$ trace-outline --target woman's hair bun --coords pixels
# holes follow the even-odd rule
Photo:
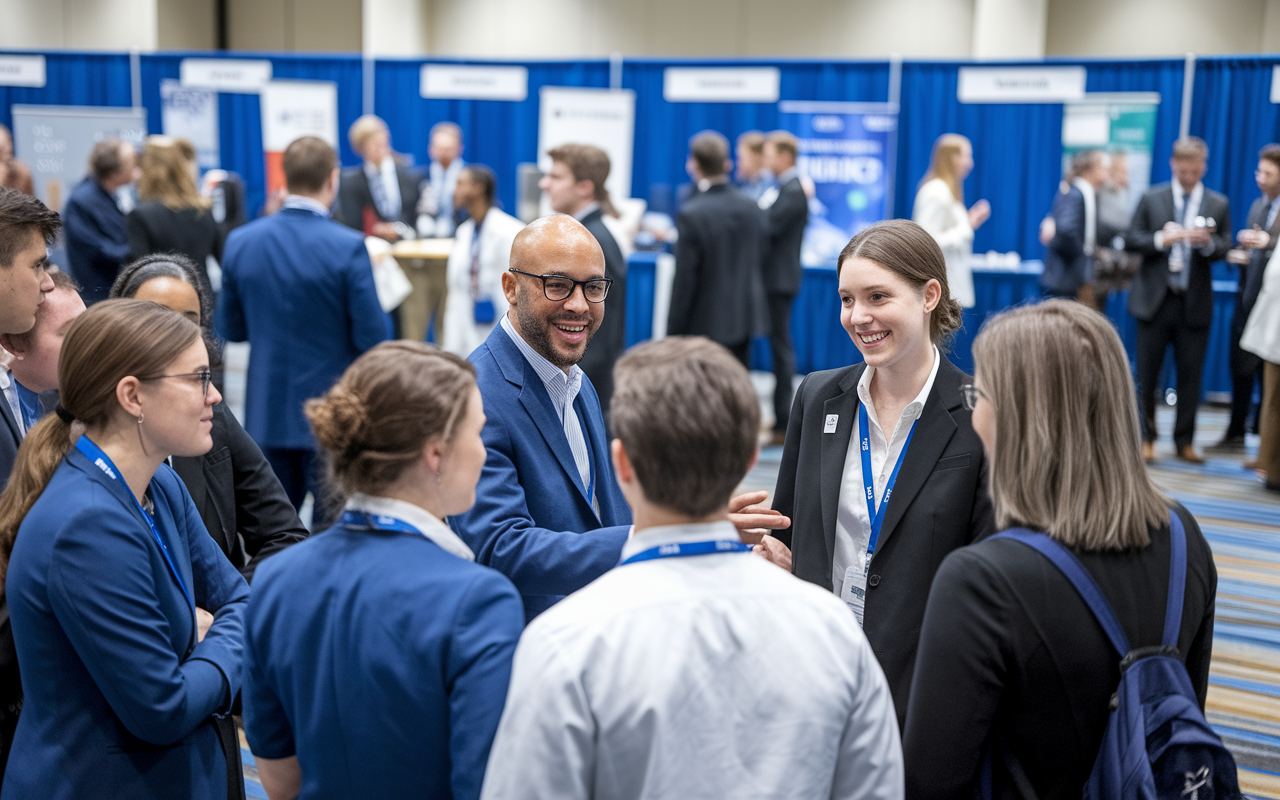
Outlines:
[[[318,442],[324,449],[334,453],[347,453],[353,444],[359,441],[368,424],[368,409],[363,399],[339,383],[323,396],[307,401],[305,412]]]

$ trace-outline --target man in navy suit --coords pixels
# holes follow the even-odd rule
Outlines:
[[[261,448],[295,507],[300,508],[308,490],[315,500],[312,530],[319,530],[326,516],[315,455],[315,444],[303,413],[304,402],[325,392],[360,354],[386,339],[387,323],[377,297],[370,259],[361,234],[328,218],[338,183],[338,162],[332,147],[316,137],[303,137],[290,144],[282,157],[288,195],[280,212],[237,228],[228,238],[224,252],[223,286],[217,311],[217,332],[228,341],[249,341],[252,346],[247,376],[245,428]]]
[[[65,207],[66,246],[70,272],[83,287],[83,299],[89,304],[105,299],[130,250],[126,227],[126,218],[115,197],[117,191],[135,181],[137,177],[136,154],[132,145],[117,139],[107,139],[96,144],[91,153],[89,164],[91,174],[73,189]]]
[[[1097,193],[1107,182],[1110,170],[1110,160],[1106,153],[1097,149],[1079,151],[1072,159],[1070,183],[1055,195],[1050,216],[1054,224],[1054,235],[1047,245],[1043,272],[1040,280],[1042,293],[1045,297],[1061,297],[1076,299],[1081,286],[1089,281],[1092,275],[1091,262],[1097,242]]]
[[[616,565],[631,529],[631,514],[610,467],[609,444],[596,391],[577,365],[605,315],[604,300],[610,289],[602,248],[588,230],[571,216],[558,214],[532,222],[514,238],[509,271],[501,278],[509,310],[484,343],[471,354],[487,419],[482,435],[489,453],[471,510],[448,521],[475,553],[477,562],[503,571],[521,593],[527,621]],[[736,496],[730,504],[731,516],[747,542],[759,542],[763,528],[786,528],[790,521],[781,515],[748,506],[764,500],[765,492]]]

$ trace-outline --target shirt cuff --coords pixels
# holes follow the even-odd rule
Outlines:
[[[1154,245],[1157,250],[1166,250],[1163,231],[1158,231],[1154,233],[1153,241]]]

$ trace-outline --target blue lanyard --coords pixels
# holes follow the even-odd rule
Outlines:
[[[712,540],[689,543],[672,543],[666,544],[640,552],[622,561],[619,566],[639,562],[667,558],[695,556],[718,553],[741,552],[750,552],[753,548],[739,541],[721,540]]]
[[[877,510],[875,502],[874,487],[874,476],[871,463],[870,446],[869,419],[865,404],[860,403],[858,417],[863,481],[870,524],[870,535],[868,543],[868,557],[866,563],[868,567],[878,541],[887,507],[900,470],[902,466],[919,419],[914,421],[888,480],[882,499]]]
[[[145,511],[119,473],[118,469],[104,451],[89,439],[87,435],[81,435],[75,446],[110,478],[120,482],[147,524],[161,552],[190,605],[194,608],[194,601],[172,559],[166,544],[160,535],[152,517]]]
[[[410,524],[392,516],[372,514],[364,511],[348,510],[341,515],[340,524],[348,528],[358,530],[378,530],[418,534],[422,535],[421,530]]]

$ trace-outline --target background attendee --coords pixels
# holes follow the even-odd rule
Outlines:
[[[667,327],[668,335],[703,335],[727,347],[744,365],[748,365],[750,339],[769,330],[761,262],[767,245],[763,212],[727,181],[728,141],[715,131],[703,131],[692,138],[686,167],[698,190],[681,205],[677,220],[678,239],[675,250],[675,269]]]
[[[1039,280],[1043,296],[1076,298],[1091,277],[1091,260],[1098,241],[1097,193],[1108,179],[1110,165],[1106,153],[1101,150],[1091,149],[1078,152],[1073,156],[1067,192],[1055,192],[1051,212],[1054,234],[1046,246],[1044,270]]]
[[[370,260],[362,235],[328,219],[338,180],[337,158],[332,148],[317,137],[303,137],[290,144],[282,157],[288,195],[280,212],[239,227],[228,237],[216,329],[228,341],[250,341],[251,346],[245,397],[245,428],[259,445],[295,508],[300,508],[308,491],[315,500],[312,530],[324,529],[325,512],[312,435],[303,416],[304,402],[325,392],[358,355],[386,338],[386,319],[377,297]]]
[[[54,286],[37,309],[35,324],[29,331],[18,334],[0,334],[0,344],[11,356],[7,376],[0,376],[0,382],[7,381],[3,388],[4,399],[18,426],[21,437],[57,403],[59,357],[63,340],[70,325],[86,308],[74,280],[66,273],[56,269],[49,272]],[[13,466],[11,462],[0,462],[0,470],[6,478]]]
[[[1232,325],[1229,361],[1232,377],[1232,400],[1229,424],[1217,449],[1243,450],[1247,419],[1251,410],[1255,383],[1263,380],[1263,364],[1255,354],[1241,348],[1239,343],[1247,321],[1259,296],[1266,267],[1280,235],[1280,144],[1269,144],[1261,150],[1254,179],[1262,195],[1254,201],[1248,213],[1244,229],[1237,234],[1237,249],[1227,253],[1227,261],[1239,267],[1238,287]]]
[[[502,276],[509,268],[512,242],[524,224],[496,207],[496,179],[489,167],[471,164],[464,168],[458,177],[455,190],[455,207],[466,209],[468,218],[457,229],[448,264],[448,287],[444,325],[443,345],[449,352],[465,357],[482,344],[508,308],[502,287]]]
[[[678,337],[639,345],[618,362],[611,455],[620,485],[634,513],[635,531],[622,550],[622,564],[532,622],[519,644],[509,697],[485,778],[484,797],[747,797],[901,798],[903,781],[899,739],[890,694],[867,641],[838,600],[753,557],[728,518],[730,496],[756,458],[760,407],[748,373],[725,349],[705,339]]]
[[[966,391],[974,425],[991,461],[991,489],[998,528],[1023,527],[1042,532],[1070,549],[1103,592],[1133,648],[1160,644],[1170,577],[1170,504],[1186,533],[1186,587],[1177,646],[1203,709],[1212,647],[1216,574],[1210,550],[1191,514],[1159,493],[1140,460],[1138,423],[1132,401],[1134,389],[1122,343],[1110,321],[1081,304],[1057,300],[1015,309],[989,320],[975,342],[976,383]],[[1008,778],[1007,757],[1017,760],[1037,797],[1079,797],[1096,760],[1120,674],[1120,657],[1072,584],[1045,556],[1020,542],[994,538],[956,551],[945,558],[929,592],[904,738],[908,798],[975,797],[984,744],[1000,742],[993,756],[992,797],[1024,797]]]
[[[0,186],[12,188],[27,194],[34,195],[34,186],[30,168],[23,162],[14,158],[14,144],[11,132],[7,126],[0,124]]]
[[[935,238],[945,257],[951,294],[965,309],[974,306],[975,299],[971,264],[974,233],[990,216],[991,208],[987,200],[981,198],[970,209],[965,209],[963,183],[974,167],[971,142],[962,135],[950,133],[941,135],[935,143],[929,169],[921,180],[914,203],[912,218]]]
[[[437,122],[431,129],[428,150],[431,161],[428,170],[427,180],[423,183],[417,209],[418,215],[416,224],[418,235],[425,237],[449,238],[454,235],[457,222],[455,218],[456,208],[453,203],[456,181],[466,162],[460,157],[463,151],[463,136],[461,128],[455,123],[447,121]]]
[[[418,173],[398,163],[391,145],[389,130],[382,119],[373,115],[365,115],[356,120],[347,133],[352,148],[363,160],[363,165],[342,170],[335,219],[356,230],[391,241],[413,237],[422,178]]]
[[[1099,246],[1122,249],[1124,235],[1129,228],[1132,215],[1127,154],[1121,150],[1109,153],[1110,169],[1107,181],[1097,192],[1097,239]],[[1118,236],[1120,241],[1116,242]]]
[[[1258,413],[1260,441],[1257,457],[1253,465],[1264,478],[1266,489],[1280,492],[1280,260],[1276,256],[1280,249],[1274,249],[1267,263],[1258,296],[1242,333],[1239,345],[1244,351],[1261,359],[1263,371],[1262,401]]]
[[[89,174],[72,191],[63,210],[69,270],[83,288],[82,294],[86,303],[90,305],[105,298],[122,264],[127,260],[130,250],[125,214],[118,203],[117,191],[137,180],[136,155],[133,145],[118,139],[106,139],[95,144],[89,159]]]
[[[485,419],[471,364],[428,345],[404,341],[381,344],[359,358],[325,396],[308,402],[307,414],[337,481],[349,498],[340,524],[263,565],[247,612],[244,725],[263,785],[272,797],[302,796],[477,798],[507,689],[512,655],[523,625],[523,611],[513,585],[496,571],[473,564],[473,553],[441,520],[470,508],[487,453],[480,435]]]
[[[770,343],[775,386],[773,398],[774,413],[773,444],[781,444],[786,432],[793,392],[792,384],[796,366],[794,349],[791,338],[791,309],[802,280],[800,254],[804,232],[808,219],[808,199],[795,166],[798,155],[798,139],[787,131],[775,131],[769,135],[764,147],[764,157],[770,171],[777,176],[777,189],[768,191],[760,200],[766,224],[767,242],[762,268],[770,326]]]
[[[1142,254],[1143,260],[1129,296],[1128,311],[1137,321],[1137,379],[1143,435],[1143,454],[1148,463],[1154,461],[1156,433],[1155,410],[1157,395],[1164,393],[1158,379],[1167,349],[1173,346],[1176,372],[1177,409],[1174,430],[1175,456],[1196,464],[1204,461],[1193,449],[1196,413],[1200,400],[1202,371],[1213,313],[1212,263],[1224,257],[1231,246],[1230,210],[1226,196],[1202,186],[1209,149],[1197,136],[1176,140],[1170,164],[1175,180],[1152,188],[1139,200],[1126,241],[1126,248]]]
[[[774,175],[766,165],[764,149],[766,138],[763,132],[756,130],[750,130],[740,134],[735,143],[736,169],[735,174],[735,183],[743,194],[754,201],[758,201],[769,189],[777,185]]]
[[[257,566],[268,557],[305,538],[308,534],[283,488],[260,449],[223,402],[213,407],[212,446],[208,453],[197,457],[173,457],[171,464],[185,484],[210,535],[247,580],[252,581]],[[202,286],[194,264],[178,254],[148,256],[123,268],[110,296],[149,300],[171,308],[202,327],[211,362],[218,351],[207,330],[213,306],[206,287]]]
[[[187,257],[195,266],[204,284],[210,286],[207,268],[209,258],[221,261],[223,240],[221,231],[210,210],[211,202],[199,192],[196,180],[197,169],[195,148],[190,141],[166,136],[148,136],[140,160],[141,176],[138,181],[139,204],[127,217],[130,262],[157,253],[178,253]]]
[[[194,456],[209,450],[212,407],[222,398],[210,384],[207,355],[198,326],[167,308],[140,301],[115,300],[92,307],[73,323],[64,342],[59,370],[60,407],[30,430],[0,504],[0,548],[5,568],[5,590],[25,696],[3,787],[3,798],[84,796],[143,797],[160,793],[212,800],[228,798],[228,779],[240,771],[238,747],[224,750],[220,733],[235,737],[229,717],[216,722],[210,714],[227,714],[239,689],[243,614],[248,588],[207,535],[179,478],[163,463],[171,455]]]
[[[592,338],[579,365],[596,390],[607,425],[613,388],[613,368],[626,346],[626,294],[627,262],[617,241],[605,224],[604,215],[615,213],[605,186],[611,167],[608,155],[601,149],[592,145],[566,144],[548,151],[553,167],[539,182],[554,211],[576,217],[597,240],[605,257],[605,276],[613,281],[605,301],[605,314],[599,329]]]
[[[791,547],[793,573],[842,597],[861,623],[890,684],[900,723],[905,719],[919,627],[933,574],[946,553],[982,538],[993,530],[991,504],[986,489],[987,461],[961,398],[961,386],[970,380],[938,350],[960,325],[960,306],[948,291],[946,263],[935,241],[915,222],[896,220],[874,224],[855,236],[842,252],[838,265],[842,323],[865,363],[809,374],[799,388],[780,466],[773,508],[793,520],[790,529],[778,532],[777,538]]]

